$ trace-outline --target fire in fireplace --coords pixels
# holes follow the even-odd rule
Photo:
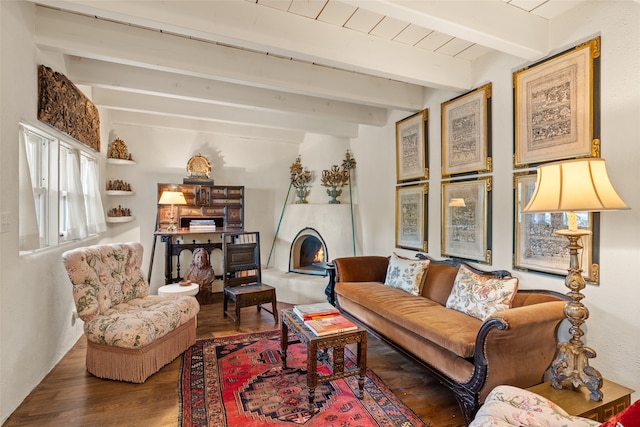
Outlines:
[[[290,256],[289,271],[304,274],[325,276],[327,272],[323,265],[328,259],[328,253],[325,242],[320,234],[314,228],[306,227],[299,232],[293,241],[290,252]]]

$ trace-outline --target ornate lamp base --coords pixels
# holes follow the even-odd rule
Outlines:
[[[166,231],[173,232],[177,231],[177,223],[175,220],[174,211],[174,207],[175,206],[171,205],[170,217],[170,221]]]
[[[586,284],[579,266],[578,251],[583,248],[578,244],[578,240],[583,236],[591,233],[585,230],[557,230],[557,234],[566,236],[569,240],[570,266],[565,281],[565,286],[571,290],[567,294],[571,299],[564,308],[565,315],[571,324],[569,331],[573,337],[567,342],[559,342],[558,347],[558,353],[551,367],[551,382],[553,387],[559,389],[569,385],[573,388],[583,385],[590,391],[590,399],[596,401],[602,400],[602,394],[601,389],[603,382],[601,374],[594,368],[589,365],[589,358],[596,358],[596,352],[583,344],[582,339],[584,333],[580,328],[589,316],[589,311],[580,301],[585,297],[580,291],[585,288]]]

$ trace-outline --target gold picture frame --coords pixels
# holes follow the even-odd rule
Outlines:
[[[536,171],[514,174],[514,240],[513,247],[514,253],[513,268],[521,271],[543,273],[566,278],[569,261],[569,251],[567,247],[568,242],[565,236],[555,234],[556,229],[566,229],[568,225],[566,213],[522,213],[522,209],[526,206],[534,192],[536,183]],[[599,212],[577,212],[579,228],[589,230],[592,235],[584,236],[581,240],[580,263],[585,281],[594,284],[599,284]]]
[[[442,177],[446,177],[477,172],[492,172],[491,145],[491,107],[492,85],[489,83],[476,89],[441,104],[442,135],[441,139],[442,151]]]
[[[428,109],[425,109],[396,123],[396,175],[398,184],[410,181],[423,180],[429,180],[428,159]]]
[[[400,186],[396,187],[396,247],[428,252],[427,227],[428,221],[427,217],[428,189],[428,182],[416,185]]]
[[[487,264],[491,264],[492,260],[491,253],[491,203],[492,177],[485,177],[472,180],[446,181],[441,182],[442,209],[441,252],[443,256],[465,259]]]
[[[600,95],[599,90],[600,60],[600,36],[516,72],[513,75],[514,99],[514,166],[520,168],[528,167],[546,162],[571,158],[590,157],[600,157],[599,125]]]

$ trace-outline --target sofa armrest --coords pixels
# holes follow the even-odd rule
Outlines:
[[[514,308],[496,313],[483,324],[477,337],[474,357],[476,366],[475,379],[479,375],[484,376],[487,372],[491,372],[480,393],[482,401],[488,392],[501,383],[526,388],[542,382],[544,373],[549,367],[556,352],[558,324],[565,318],[563,311],[566,301],[558,300]]]
[[[384,283],[389,261],[389,257],[377,256],[357,256],[353,257],[336,258],[334,262],[336,270],[336,282],[377,282]]]

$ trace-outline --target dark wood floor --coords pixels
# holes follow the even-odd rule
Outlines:
[[[101,426],[177,426],[179,406],[178,395],[178,381],[182,357],[178,358],[151,377],[143,384],[132,384],[95,378],[86,372],[84,362],[87,341],[83,336],[9,418],[2,426]],[[401,400],[434,427],[459,427],[465,424],[453,394],[420,368],[375,338],[368,337],[368,365]],[[236,333],[231,319],[223,317],[221,301],[210,305],[203,305],[198,316],[197,338],[217,337]],[[252,307],[243,309],[242,316],[241,332],[275,329],[272,316],[263,310],[259,313]],[[279,308],[287,308],[291,305],[279,303]]]

